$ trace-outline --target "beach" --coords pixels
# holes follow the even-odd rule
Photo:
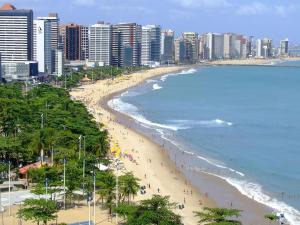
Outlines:
[[[216,207],[217,205],[214,199],[218,198],[224,204],[217,204],[223,207],[228,207],[228,198],[235,203],[232,206],[243,210],[243,220],[244,224],[265,224],[264,215],[272,210],[242,195],[236,189],[217,177],[201,173],[202,181],[206,183],[201,191],[201,183],[197,188],[190,183],[177,169],[174,163],[170,160],[169,155],[162,145],[155,143],[144,135],[134,129],[134,120],[109,108],[106,103],[115,96],[134,86],[141,85],[146,80],[150,78],[170,73],[174,73],[186,69],[183,67],[167,67],[165,68],[159,68],[120,77],[113,80],[104,80],[91,84],[85,85],[71,91],[70,93],[73,98],[84,103],[97,121],[103,123],[109,133],[112,145],[118,145],[125,154],[131,156],[123,159],[125,171],[131,171],[141,180],[141,184],[148,187],[145,195],[138,195],[135,200],[148,199],[154,194],[169,196],[171,201],[180,204],[184,204],[185,208],[182,210],[177,209],[176,212],[182,216],[185,225],[197,224],[197,218],[194,217],[194,211],[200,211],[205,207]],[[209,196],[205,190],[212,189],[215,196]]]

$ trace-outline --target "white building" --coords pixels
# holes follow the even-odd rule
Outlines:
[[[63,75],[64,73],[64,54],[63,50],[57,49],[55,52],[55,67],[56,65],[55,71],[55,75],[59,77]]]
[[[36,19],[38,20],[34,20],[34,33],[33,38],[34,42],[33,46],[34,52],[34,60],[38,62],[39,66],[38,65],[39,71],[39,72],[44,73],[51,74],[53,70],[52,69],[52,56],[51,35],[51,23],[50,23],[46,20],[40,19]]]
[[[151,28],[146,26],[143,26],[142,29],[142,36],[141,53],[141,64],[144,65],[150,65],[151,63]]]
[[[257,58],[261,58],[262,56],[262,40],[261,39],[257,39],[256,44],[256,56]]]
[[[112,31],[112,26],[109,24],[96,24],[89,27],[89,61],[97,63],[102,66],[111,65],[111,61]]]

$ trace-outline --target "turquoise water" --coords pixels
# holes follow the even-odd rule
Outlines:
[[[192,157],[189,163],[200,170],[217,175],[225,179],[243,194],[275,209],[280,212],[284,212],[287,219],[293,224],[300,224],[300,82],[300,68],[288,68],[249,66],[228,66],[224,67],[204,67],[147,81],[143,86],[132,89],[108,103],[114,108],[133,117],[142,125],[176,144]],[[280,65],[300,65],[299,61]]]

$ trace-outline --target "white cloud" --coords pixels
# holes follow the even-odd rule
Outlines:
[[[294,4],[280,5],[268,5],[261,2],[255,2],[248,4],[239,6],[237,10],[237,14],[242,15],[262,15],[267,13],[270,14],[274,14],[278,16],[285,17],[289,14],[295,12],[298,8],[299,10],[299,5]]]
[[[231,5],[228,0],[175,0],[178,4],[184,7],[191,8],[196,8],[194,7],[200,8],[198,7],[209,8],[216,8],[223,7]]]
[[[91,6],[96,4],[96,0],[74,0],[74,4],[78,5],[87,6]]]
[[[237,14],[242,15],[257,15],[266,13],[269,9],[266,5],[260,2],[254,2],[247,5],[243,5],[238,8],[237,13]]]

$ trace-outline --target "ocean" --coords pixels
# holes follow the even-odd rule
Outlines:
[[[220,177],[236,188],[244,195],[276,210],[283,213],[291,224],[300,224],[300,68],[294,67],[235,66],[206,66],[188,70],[175,74],[168,74],[158,78],[148,80],[142,85],[131,89],[116,97],[108,103],[110,107],[135,119],[137,124],[152,134],[152,137],[157,137],[177,147],[179,152],[172,157],[181,169],[185,170],[200,171]],[[275,65],[300,66],[300,62],[281,62]]]

